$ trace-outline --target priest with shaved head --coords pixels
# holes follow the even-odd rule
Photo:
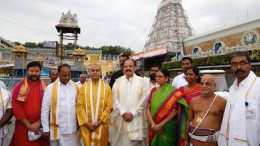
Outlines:
[[[108,130],[108,121],[110,114],[112,111],[112,92],[110,86],[104,82],[101,78],[101,73],[102,73],[100,65],[96,64],[92,64],[90,68],[90,78],[88,82],[82,85],[80,89],[79,94],[77,101],[77,114],[81,137],[83,141],[84,146],[107,146],[108,144],[109,133]]]
[[[186,146],[190,145],[195,146],[217,146],[217,142],[221,125],[222,120],[226,104],[226,100],[223,98],[219,96],[214,93],[216,86],[215,77],[212,75],[207,74],[203,76],[202,75],[201,84],[201,96],[197,98],[193,98],[191,101],[189,109],[188,128],[188,134],[186,144]]]

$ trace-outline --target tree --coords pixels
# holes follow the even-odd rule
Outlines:
[[[122,53],[128,55],[134,54],[133,53],[133,51],[129,48],[126,49],[126,48],[119,46],[103,46],[99,49],[101,49],[103,54],[105,54],[118,55]]]
[[[14,42],[15,46],[21,45],[21,43],[19,42]]]
[[[25,44],[23,44],[24,47],[29,48],[39,48],[37,44],[33,42],[25,42]]]

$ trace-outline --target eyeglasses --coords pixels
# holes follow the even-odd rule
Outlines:
[[[249,62],[245,61],[242,61],[238,62],[231,62],[231,66],[233,67],[237,67],[238,65],[241,66],[247,65]]]

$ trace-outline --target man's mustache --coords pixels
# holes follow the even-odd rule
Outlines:
[[[40,77],[41,76],[35,75],[31,75],[28,77],[32,80],[38,80]]]
[[[240,69],[236,71],[235,70],[235,74],[238,74],[245,73],[245,71]]]
[[[154,80],[155,80],[156,76],[156,75],[157,74],[153,73],[149,75],[150,78]]]
[[[132,70],[127,70],[124,72],[132,72]]]

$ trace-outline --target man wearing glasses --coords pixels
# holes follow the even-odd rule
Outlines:
[[[218,145],[223,146],[229,145],[230,146],[259,146],[260,142],[260,91],[260,79],[256,76],[254,72],[251,71],[251,64],[250,57],[248,52],[244,52],[240,51],[241,52],[234,52],[231,57],[231,69],[236,77],[236,79],[231,87],[229,91],[230,94],[227,103],[219,136]]]

